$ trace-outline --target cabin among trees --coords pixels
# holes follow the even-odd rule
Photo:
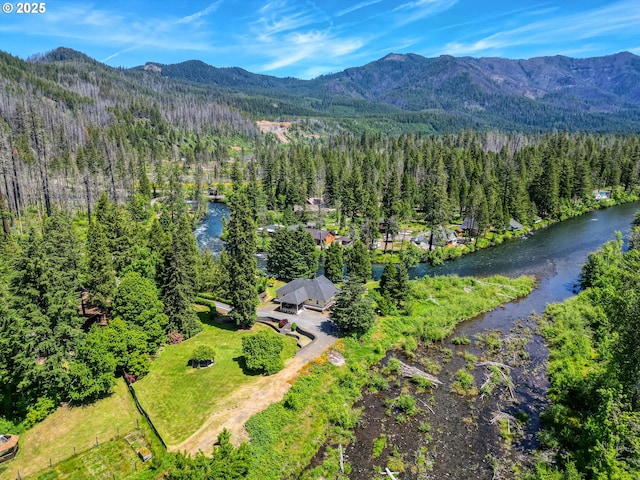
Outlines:
[[[325,247],[330,245],[334,241],[336,240],[336,235],[332,232],[328,230],[322,229],[308,228],[304,229],[311,234],[313,238],[316,245],[317,246]]]
[[[12,459],[17,455],[18,449],[18,444],[19,436],[15,435],[0,435],[0,464],[1,464]]]
[[[307,308],[319,311],[324,311],[331,307],[335,301],[335,296],[339,291],[332,282],[323,275],[321,275],[313,279],[301,278],[293,280],[277,290],[276,295],[275,302],[280,304],[280,311],[292,314],[298,314],[302,309]]]
[[[463,234],[474,235],[478,234],[479,228],[476,218],[472,217],[465,217],[458,231]]]

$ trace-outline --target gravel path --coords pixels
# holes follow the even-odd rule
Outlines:
[[[226,427],[230,432],[233,443],[237,444],[249,440],[244,426],[247,420],[253,415],[262,411],[272,404],[281,400],[306,364],[319,357],[337,341],[337,334],[334,326],[325,315],[311,311],[303,311],[294,316],[275,312],[272,307],[258,309],[258,317],[284,318],[297,324],[300,328],[314,336],[314,340],[285,362],[285,368],[276,374],[266,377],[261,377],[256,381],[237,389],[229,401],[230,408],[214,412],[200,428],[186,440],[176,445],[168,445],[168,451],[184,451],[193,454],[201,450],[206,454],[210,453],[219,433]]]

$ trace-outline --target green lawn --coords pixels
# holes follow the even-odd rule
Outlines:
[[[157,359],[153,361],[148,375],[134,385],[140,402],[150,416],[154,424],[167,444],[174,445],[184,441],[200,427],[214,411],[230,407],[225,403],[237,387],[260,377],[243,371],[244,361],[242,354],[242,337],[268,327],[257,323],[250,331],[240,330],[234,325],[211,322],[204,324],[204,330],[196,336],[178,345],[167,345]],[[195,369],[188,366],[190,355],[197,346],[202,344],[211,345],[217,353],[214,365],[208,368]],[[282,358],[290,358],[297,349],[295,338],[284,337],[286,346]],[[206,318],[206,312],[201,312],[201,318]]]
[[[80,455],[71,458],[54,466],[44,472],[28,477],[28,480],[79,480],[92,479],[117,480],[129,478],[149,468],[151,462],[144,464],[124,439],[120,438],[101,445],[97,448],[93,448]]]
[[[0,470],[0,480],[16,479],[18,468],[23,477],[49,467],[49,461],[55,464],[74,455],[74,449],[78,453],[94,448],[97,436],[100,444],[117,436],[117,434],[124,435],[136,428],[136,419],[143,423],[122,379],[118,379],[114,392],[110,397],[98,401],[88,406],[75,408],[61,407],[43,421],[20,436],[20,451],[16,459],[3,466],[6,470]]]

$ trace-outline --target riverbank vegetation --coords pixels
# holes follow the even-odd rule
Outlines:
[[[335,477],[339,472],[339,461],[335,455],[330,455],[326,463],[311,471],[304,470],[322,443],[327,449],[337,453],[337,445],[349,443],[353,438],[351,432],[359,419],[359,412],[352,407],[368,384],[375,388],[377,375],[371,367],[379,362],[390,349],[399,348],[412,350],[420,342],[437,342],[453,331],[456,323],[491,309],[505,301],[526,295],[534,285],[533,277],[525,277],[514,280],[502,277],[490,277],[481,281],[468,278],[440,277],[410,281],[407,311],[379,318],[371,330],[360,338],[350,336],[342,339],[334,347],[346,360],[346,366],[337,367],[324,357],[311,364],[305,373],[294,383],[282,402],[271,405],[267,410],[251,418],[246,426],[250,435],[254,456],[249,478],[262,479]]]
[[[623,254],[623,243],[620,235],[617,240],[609,242],[600,250],[590,255],[582,271],[581,279],[584,290],[577,296],[561,304],[549,306],[541,322],[541,331],[549,343],[549,394],[552,404],[544,416],[545,429],[539,434],[543,447],[542,457],[549,460],[540,461],[530,478],[541,479],[591,478],[634,479],[640,477],[640,413],[638,409],[640,374],[638,333],[640,314],[640,250],[634,248]],[[634,226],[632,236],[637,234],[638,226]]]

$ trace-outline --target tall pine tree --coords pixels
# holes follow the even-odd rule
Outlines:
[[[227,244],[229,283],[229,296],[233,309],[230,313],[230,317],[241,327],[248,328],[254,324],[257,318],[256,309],[258,302],[256,286],[256,272],[257,262],[255,257],[256,247],[254,213],[251,208],[246,191],[241,187],[234,191],[231,201],[231,209],[227,231]]]
[[[111,299],[116,286],[116,279],[113,267],[112,256],[108,246],[108,241],[103,228],[99,222],[96,221],[89,225],[87,241],[87,280],[86,285],[89,290],[90,298],[92,304],[103,308],[108,308],[111,303]]]
[[[173,229],[171,239],[171,246],[165,253],[162,272],[162,300],[165,306],[165,312],[168,317],[168,330],[182,333],[188,338],[201,331],[202,327],[193,309],[196,253],[197,248],[187,215],[181,215]]]
[[[339,243],[334,241],[329,246],[325,252],[325,262],[324,275],[333,282],[341,282],[344,278],[344,267],[343,250]]]

